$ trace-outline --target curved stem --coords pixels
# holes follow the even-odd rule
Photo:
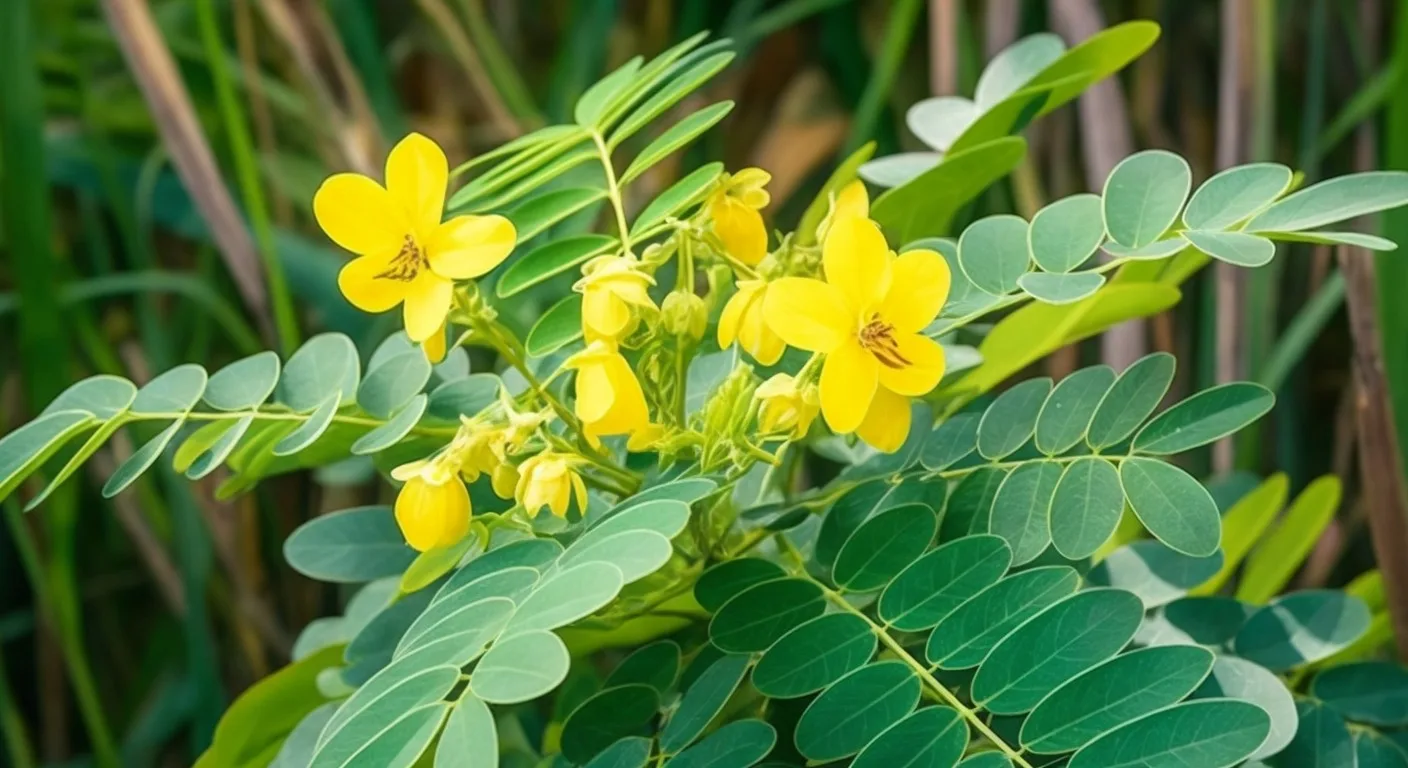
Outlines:
[[[631,253],[631,240],[625,214],[623,198],[611,158],[611,153],[599,131],[593,130],[591,135],[598,152],[599,156],[606,177],[608,198],[612,205],[620,234],[621,243],[623,252]]]

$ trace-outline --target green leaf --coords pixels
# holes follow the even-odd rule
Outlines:
[[[1155,459],[1129,457],[1120,464],[1120,479],[1125,495],[1139,520],[1154,536],[1174,550],[1193,557],[1207,557],[1218,550],[1221,532],[1220,519],[1216,504],[1206,489],[1182,469]]]
[[[1408,752],[1389,738],[1372,731],[1359,731],[1354,733],[1356,768],[1405,768],[1408,764]]]
[[[1276,526],[1259,537],[1260,542],[1248,557],[1236,594],[1243,601],[1259,604],[1269,601],[1286,586],[1318,542],[1339,508],[1342,494],[1341,483],[1335,475],[1325,475],[1312,482],[1294,501]]]
[[[966,98],[954,96],[940,96],[922,100],[913,104],[906,112],[906,123],[912,133],[924,143],[936,150],[946,151],[959,136],[980,116],[981,112],[973,101]]]
[[[264,351],[225,366],[210,377],[203,395],[204,401],[214,409],[226,411],[239,411],[262,405],[272,393],[279,380],[281,365],[278,355],[270,351]]]
[[[1344,720],[1333,710],[1308,700],[1296,701],[1298,723],[1295,736],[1287,747],[1270,759],[1274,766],[1310,766],[1317,768],[1335,766],[1356,766],[1355,749],[1351,734]]]
[[[787,575],[781,567],[769,561],[756,558],[741,558],[720,563],[705,571],[699,578],[694,587],[695,600],[709,613],[716,613],[731,599],[747,589],[761,583],[782,578]]]
[[[543,357],[581,338],[583,334],[581,315],[582,303],[582,294],[571,293],[542,314],[528,333],[525,344],[526,350],[531,357]]]
[[[1051,543],[1051,532],[1049,518],[1054,494],[1062,475],[1062,466],[1057,462],[1040,461],[1020,466],[1011,472],[1001,486],[993,503],[989,532],[1004,538],[1012,548],[1014,565],[1023,565],[1037,558]]]
[[[948,499],[941,524],[940,541],[949,541],[973,534],[989,532],[992,507],[997,493],[1010,471],[1004,468],[980,467],[960,481]]]
[[[1035,442],[1038,449],[1047,455],[1056,455],[1069,450],[1084,438],[1092,418],[1105,394],[1117,379],[1111,367],[1101,365],[1081,369],[1063,378],[1043,404],[1035,427]]]
[[[413,350],[394,357],[369,371],[357,390],[357,404],[369,414],[377,418],[386,419],[420,393],[430,377],[431,365],[421,350]]]
[[[520,605],[539,580],[539,573],[531,567],[513,566],[486,575],[473,581],[455,587],[453,580],[448,580],[430,599],[427,606],[416,612],[414,619],[399,637],[398,653],[413,644],[424,645],[434,640],[422,641],[421,636],[443,624],[440,632],[473,619],[483,619],[478,625],[473,623],[455,632],[470,632],[480,626],[494,626],[493,635],[504,627],[497,617],[504,600]],[[473,612],[447,623],[459,613],[486,604]]]
[[[1233,647],[1238,655],[1274,671],[1282,671],[1323,659],[1349,645],[1367,630],[1370,622],[1370,611],[1359,598],[1331,590],[1307,590],[1286,595],[1276,599],[1251,616],[1236,636]]]
[[[318,736],[341,702],[328,702],[316,708],[303,717],[285,739],[269,768],[297,768],[308,765],[312,759]],[[207,757],[202,755],[202,760],[196,763],[202,768],[214,768]]]
[[[312,412],[331,399],[346,401],[354,398],[360,378],[360,361],[355,346],[347,336],[337,333],[323,333],[310,338],[287,361],[278,385],[277,399],[298,413]]]
[[[389,506],[370,506],[350,509],[317,517],[303,524],[290,535],[283,547],[284,557],[291,567],[310,578],[337,583],[359,583],[399,574],[415,560],[417,554],[406,545]]]
[[[1104,276],[1095,272],[1086,272],[1063,274],[1057,274],[1042,272],[1031,272],[1023,275],[1018,279],[1018,287],[1041,302],[1052,305],[1063,305],[1073,303],[1089,297],[1105,284]]]
[[[609,687],[589,697],[574,709],[564,722],[561,734],[561,754],[576,764],[586,763],[620,739],[630,736],[655,716],[660,706],[659,693],[649,685],[629,684],[624,686]]]
[[[863,179],[875,185],[888,188],[901,186],[911,181],[940,164],[944,155],[939,152],[903,152],[868,161],[857,169],[858,175]]]
[[[474,415],[494,402],[499,392],[501,381],[495,374],[472,374],[464,378],[446,382],[435,388],[430,394],[427,406],[427,413],[431,416],[448,421],[458,422],[460,415]]]
[[[1132,364],[1119,376],[1107,392],[1092,419],[1088,432],[1088,444],[1097,450],[1113,446],[1128,438],[1153,411],[1166,394],[1174,376],[1176,361],[1172,355],[1161,352],[1146,356]]]
[[[722,120],[733,109],[734,101],[723,101],[701,109],[684,118],[662,133],[641,151],[622,174],[619,183],[625,186],[669,155],[696,139],[704,132]]]
[[[1050,504],[1049,516],[1051,540],[1057,551],[1068,559],[1079,560],[1092,556],[1116,532],[1124,507],[1124,496],[1118,470],[1106,460],[1091,457],[1078,459],[1068,464],[1058,483]]]
[[[537,169],[527,173],[526,167],[510,176],[515,180],[510,186],[507,179],[501,179],[494,185],[501,190],[491,196],[487,189],[481,196],[467,200],[467,210],[475,213],[502,210],[567,174],[570,170],[582,164],[600,158],[594,147],[577,147],[586,136],[576,136],[565,140],[531,165]]]
[[[650,686],[663,695],[672,688],[679,674],[681,662],[681,650],[678,644],[668,639],[649,644],[637,649],[625,658],[611,673],[604,684],[605,688],[631,684],[644,684]]]
[[[1186,161],[1177,155],[1163,150],[1147,150],[1128,156],[1114,168],[1106,181],[1103,193],[1103,209],[1106,228],[1114,242],[1133,248],[1143,247],[1154,242],[1177,221],[1191,187],[1191,171]]]
[[[555,240],[533,249],[509,265],[497,283],[496,292],[499,298],[507,298],[545,281],[552,277],[582,264],[592,257],[605,253],[619,244],[614,237],[598,234],[583,234]]]
[[[1230,168],[1216,174],[1203,183],[1192,196],[1184,213],[1184,222],[1188,229],[1209,231],[1226,229],[1269,206],[1291,186],[1293,175],[1291,169],[1283,165],[1272,163],[1257,163]]]
[[[161,432],[136,450],[116,469],[103,486],[102,493],[105,498],[112,498],[125,489],[151,467],[180,429],[183,422],[179,420],[173,422]]]
[[[414,429],[426,411],[429,400],[425,394],[417,394],[385,423],[358,438],[349,449],[351,453],[357,455],[375,454],[396,444]]]
[[[830,210],[833,198],[846,186],[857,178],[859,168],[873,156],[877,145],[873,140],[859,147],[837,165],[805,210],[795,230],[797,244],[802,245],[815,245],[818,228]]]
[[[1023,87],[1035,77],[1057,61],[1066,53],[1065,42],[1056,34],[1042,33],[1024,37],[996,54],[988,63],[978,80],[975,90],[974,100],[979,111],[986,111]]]
[[[868,623],[859,617],[849,613],[833,613],[814,618],[797,626],[784,635],[763,654],[753,672],[752,681],[758,691],[768,697],[782,699],[804,696],[825,688],[853,670],[867,663],[874,656],[877,640]]]
[[[549,190],[528,199],[516,206],[505,214],[515,227],[517,244],[523,244],[558,223],[606,198],[606,190],[595,187],[570,187],[561,189]]]
[[[959,763],[959,768],[1012,768],[1012,763],[1000,752],[989,751],[972,755]]]
[[[760,720],[748,719],[729,723],[694,746],[672,759],[668,764],[672,768],[748,768],[764,758],[772,749],[776,741],[776,732],[772,726]]]
[[[1063,56],[1032,78],[1026,85],[1026,89],[1049,88],[1053,91],[1043,108],[1043,113],[1048,112],[1073,99],[1092,84],[1118,71],[1149,49],[1159,37],[1160,29],[1158,24],[1143,19],[1114,25],[1098,32],[1067,51]]]
[[[878,513],[863,524],[849,537],[838,555],[833,573],[836,583],[846,591],[863,592],[879,589],[888,583],[927,549],[937,530],[938,521],[931,509],[924,504],[905,504]]]
[[[968,226],[960,236],[958,256],[963,273],[976,287],[990,294],[1002,295],[1016,290],[1021,276],[1027,272],[1031,258],[1027,243],[1027,223],[1021,217],[1005,214],[985,217]]]
[[[1214,258],[1232,265],[1253,268],[1263,266],[1271,261],[1275,254],[1275,244],[1265,237],[1239,232],[1207,232],[1190,230],[1181,233],[1194,247]]]
[[[431,613],[422,614],[404,635],[393,654],[393,661],[448,638],[454,638],[466,648],[481,650],[501,632],[515,610],[514,600],[503,597],[493,597],[479,600],[456,610],[445,609]],[[427,616],[431,616],[430,621],[421,621]]]
[[[1176,703],[1197,689],[1212,669],[1216,657],[1211,651],[1193,646],[1173,645],[1136,650],[1118,656],[1077,676],[1055,690],[1038,704],[1021,726],[1021,745],[1038,754],[1057,754],[1079,749],[1113,728]]]
[[[1218,553],[1205,557],[1194,557],[1176,551],[1159,541],[1143,539],[1135,541],[1114,551],[1091,570],[1087,577],[1092,584],[1106,585],[1126,590],[1139,596],[1150,609],[1171,602],[1185,595],[1189,589],[1203,582],[1221,566],[1222,558]]]
[[[1004,458],[1021,448],[1033,434],[1043,405],[1052,391],[1052,382],[1050,378],[1042,377],[1025,380],[1013,386],[997,397],[984,413],[978,428],[977,449],[983,457],[996,461]]]
[[[515,704],[533,699],[552,691],[566,676],[570,662],[568,650],[558,636],[548,631],[534,630],[499,639],[484,655],[474,669],[469,681],[470,690],[488,704]]]
[[[934,706],[917,710],[887,729],[868,744],[851,764],[852,768],[889,768],[896,766],[919,768],[950,768],[958,763],[967,745],[969,735],[967,725],[956,710],[945,706]]]
[[[1214,577],[1191,591],[1194,594],[1207,595],[1216,593],[1240,565],[1244,557],[1261,538],[1284,505],[1288,491],[1288,480],[1284,474],[1277,474],[1269,478],[1234,504],[1222,518],[1224,565]]]
[[[574,122],[585,128],[597,128],[601,118],[607,107],[624,93],[636,78],[643,62],[643,57],[635,56],[585,90],[576,103],[574,110]]]
[[[1102,244],[1102,249],[1113,258],[1137,261],[1154,261],[1161,260],[1171,257],[1189,247],[1189,242],[1179,233],[1165,239],[1158,240],[1138,248],[1130,248],[1111,241]]]
[[[346,765],[366,754],[374,765],[384,765],[420,732],[422,713],[436,708],[441,709],[434,720],[436,728],[444,714],[444,705],[440,701],[453,687],[459,678],[459,669],[449,666],[434,666],[423,669],[385,669],[379,675],[389,680],[372,695],[363,693],[368,687],[362,688],[344,703],[320,736],[310,768],[335,768]],[[421,750],[426,747],[433,732],[425,737]],[[401,764],[408,765],[420,754],[418,749],[411,760]],[[404,730],[395,726],[399,723],[409,723]],[[409,715],[414,716],[410,721],[401,719]]]
[[[337,664],[341,656],[341,647],[335,646],[324,649],[280,669],[260,680],[240,694],[223,714],[216,726],[211,743],[196,764],[202,768],[243,765],[258,758],[282,740],[308,715],[328,700],[318,690],[316,679],[321,672]]]
[[[1256,751],[1269,732],[1269,722],[1266,713],[1254,705],[1240,701],[1212,699],[1185,703],[1164,709],[1129,723],[1105,734],[1075,754],[1068,764],[1069,768],[1182,768],[1195,765],[1199,768],[1229,768],[1238,764]]]
[[[435,753],[434,768],[497,768],[499,758],[498,737],[492,712],[486,704],[467,690],[460,699],[456,701],[446,722]]]
[[[322,436],[332,424],[339,406],[339,399],[335,394],[317,408],[310,416],[274,445],[272,453],[276,456],[285,456],[295,454],[310,446]]]
[[[135,414],[186,414],[199,401],[207,381],[207,373],[200,365],[185,364],[164,372],[150,381],[137,392],[128,409]]]
[[[978,534],[947,542],[915,561],[895,578],[881,595],[878,606],[879,617],[889,625],[901,631],[921,631],[935,626],[960,606],[999,580],[1012,564],[1012,552],[1005,540],[997,536]]]
[[[670,539],[680,534],[688,523],[690,515],[689,504],[690,498],[675,498],[675,496],[688,496],[697,492],[704,484],[677,481],[642,492],[616,507],[573,544],[574,548],[628,531],[650,531]],[[713,485],[710,480],[707,485],[711,489]]]
[[[645,768],[649,760],[652,748],[652,740],[641,737],[630,737],[619,741],[609,747],[587,764],[585,768]]]
[[[855,486],[834,503],[823,518],[816,545],[816,560],[829,567],[834,564],[843,546],[850,537],[864,522],[882,511],[907,503],[926,503],[932,508],[942,506],[943,481],[927,483],[911,477],[895,484],[884,478],[877,478]]]
[[[1229,597],[1215,596],[1182,597],[1169,603],[1156,613],[1148,618],[1137,641],[1148,645],[1191,644],[1219,647],[1231,642],[1246,619],[1255,611],[1255,607]]]
[[[1030,711],[1048,694],[1080,673],[1113,657],[1132,639],[1143,618],[1144,607],[1136,595],[1119,589],[1095,587],[1070,596],[1038,613],[997,644],[980,666],[972,684],[972,695],[975,702],[994,714],[1020,714]]]
[[[1007,175],[1026,155],[1026,143],[1019,137],[1007,137],[947,155],[939,165],[906,184],[887,191],[875,200],[871,209],[871,216],[882,228],[893,242],[906,243],[922,238],[947,234],[955,216],[960,209],[997,180]]]
[[[1035,568],[1012,575],[987,588],[952,612],[936,626],[927,643],[926,658],[943,669],[965,669],[979,665],[999,641],[1032,616],[1076,591],[1080,584],[1080,576],[1067,566],[1047,566]]]
[[[1032,258],[1043,270],[1052,273],[1065,273],[1075,269],[1087,261],[1104,241],[1105,233],[1101,197],[1086,193],[1063,198],[1044,207],[1033,216],[1027,237]]]
[[[401,576],[399,590],[407,594],[425,588],[458,566],[464,557],[478,542],[476,536],[466,536],[458,542],[449,546],[432,548],[418,554],[416,558]]]
[[[557,629],[587,616],[608,604],[620,590],[624,583],[622,571],[611,563],[591,561],[561,571],[543,582],[525,598],[504,631],[505,639],[519,633]]]
[[[209,450],[200,455],[191,465],[185,473],[187,477],[194,480],[202,478],[217,468],[225,461],[254,421],[254,414],[248,413],[236,420],[211,446]]]
[[[461,589],[486,577],[510,568],[520,567],[544,570],[564,549],[555,540],[543,538],[516,541],[490,550],[480,555],[455,572],[435,597],[436,602],[458,593]]]
[[[637,216],[630,228],[630,234],[634,240],[644,232],[664,222],[667,217],[678,214],[689,206],[702,200],[704,196],[714,185],[724,170],[723,164],[715,162],[704,165],[677,181],[658,196]]]
[[[674,76],[669,81],[626,117],[610,136],[607,142],[608,149],[613,149],[651,122],[726,67],[736,55],[730,51],[724,51],[707,57]]]
[[[758,583],[741,591],[721,607],[710,622],[709,633],[712,643],[722,650],[735,653],[759,652],[765,650],[792,628],[821,614],[826,608],[820,587],[809,580],[797,578],[784,578]]]
[[[1280,232],[1301,231],[1355,218],[1367,214],[1408,204],[1408,171],[1374,171],[1346,175],[1316,183],[1284,198],[1251,219],[1244,229],[1249,232],[1275,231]]]
[[[851,672],[819,695],[805,710],[796,726],[794,741],[799,752],[811,761],[822,762],[840,759],[857,753],[881,733],[910,713],[919,700],[921,686],[919,678],[903,662],[891,660],[877,662]]]
[[[92,426],[96,420],[88,411],[71,410],[51,412],[43,415],[0,438],[0,499],[8,496],[28,475],[59,450],[69,440]]]
[[[1384,727],[1399,727],[1408,724],[1408,671],[1399,665],[1385,662],[1369,661],[1348,664],[1325,670],[1316,676],[1311,685],[1311,694],[1318,700],[1353,721]]]
[[[564,569],[584,563],[603,563],[613,565],[620,571],[623,582],[628,584],[644,577],[657,570],[669,561],[674,552],[669,539],[653,531],[645,530],[630,530],[603,537],[596,537],[580,546],[575,544],[564,553],[559,562],[559,567]]]
[[[722,657],[715,661],[689,686],[660,735],[660,750],[670,754],[678,753],[696,740],[722,709],[742,681],[750,662],[750,657],[745,654],[731,654]]]
[[[137,389],[133,383],[121,377],[109,375],[95,375],[82,380],[70,386],[45,407],[39,418],[60,412],[73,411],[83,411],[101,420],[108,420],[127,409],[135,397]]]
[[[1194,395],[1158,415],[1136,434],[1132,447],[1135,451],[1154,454],[1175,454],[1208,444],[1237,431],[1264,415],[1274,406],[1275,398],[1273,392],[1258,384],[1247,382],[1235,382],[1217,386]]]
[[[936,472],[946,469],[976,450],[978,432],[981,415],[976,413],[958,413],[944,420],[926,439],[920,455],[920,463],[928,470]]]
[[[1344,244],[1376,251],[1394,251],[1398,247],[1395,242],[1377,236],[1355,232],[1312,231],[1314,232],[1266,232],[1260,233],[1272,241],[1300,242],[1335,245]]]
[[[1268,736],[1261,746],[1248,757],[1254,759],[1262,759],[1280,752],[1289,744],[1297,732],[1298,716],[1295,701],[1283,681],[1265,668],[1244,659],[1229,655],[1218,655],[1210,675],[1193,695],[1199,699],[1234,699],[1254,704],[1268,714],[1270,725]]]

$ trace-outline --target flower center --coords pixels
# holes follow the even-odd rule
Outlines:
[[[909,366],[913,363],[902,355],[894,335],[894,326],[881,320],[878,315],[872,315],[871,320],[859,330],[859,340],[862,346],[869,351],[883,364],[890,368],[897,369]]]
[[[412,235],[408,234],[404,237],[403,245],[397,255],[390,260],[388,268],[384,271],[377,274],[373,277],[405,282],[409,282],[414,279],[419,273],[422,267],[428,266],[428,262],[423,252],[416,243]]]

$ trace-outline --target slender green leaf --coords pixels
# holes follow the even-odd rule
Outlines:
[[[945,669],[964,669],[976,666],[984,660],[995,645],[1021,624],[1042,610],[1076,591],[1080,583],[1080,577],[1073,569],[1063,566],[1048,566],[1035,568],[1012,575],[987,588],[952,612],[937,625],[929,638],[925,653],[929,661]]]
[[[622,174],[619,183],[623,185],[628,184],[650,168],[671,154],[694,140],[725,117],[733,109],[734,101],[724,101],[699,110],[681,120],[665,131],[642,150]]]
[[[1085,437],[1092,418],[1105,394],[1117,379],[1111,367],[1100,365],[1079,370],[1061,379],[1042,406],[1035,428],[1035,444],[1040,451],[1049,455],[1056,455],[1071,449]]]
[[[494,644],[475,667],[469,681],[469,689],[478,697],[489,704],[514,704],[534,699],[551,691],[566,677],[570,662],[568,650],[561,640],[550,631],[533,630],[501,639]]]
[[[869,624],[855,614],[835,613],[817,617],[799,625],[784,635],[763,654],[753,673],[752,682],[759,692],[771,698],[793,698],[807,695],[827,687],[845,675],[870,661],[876,649],[877,640]]]
[[[1049,512],[1050,536],[1057,551],[1069,559],[1080,560],[1091,556],[1103,546],[1115,532],[1124,509],[1124,497],[1118,470],[1106,460],[1092,457],[1078,459],[1067,465],[1052,496]]]
[[[931,509],[924,504],[906,504],[886,510],[869,519],[849,537],[838,555],[833,573],[836,583],[844,589],[853,592],[864,592],[879,589],[888,583],[927,549],[937,530],[938,521]]]
[[[1254,217],[1244,228],[1249,232],[1273,231],[1286,232],[1306,230],[1350,219],[1367,214],[1408,204],[1408,171],[1373,171],[1347,175],[1319,182],[1286,197]]]
[[[1052,391],[1052,381],[1048,378],[1042,377],[1027,380],[1015,385],[997,397],[984,413],[978,428],[977,449],[983,457],[993,460],[1000,460],[1016,451],[1032,437],[1043,405]]]
[[[997,536],[977,534],[945,543],[910,565],[889,584],[881,595],[878,606],[879,617],[900,631],[921,631],[935,626],[960,606],[999,580],[1012,564],[1012,551],[1005,540]]]
[[[881,733],[910,713],[919,700],[921,684],[918,677],[902,662],[890,660],[877,662],[851,672],[814,699],[804,712],[796,726],[794,741],[799,752],[810,760],[822,762],[840,759],[857,753]]]
[[[1062,464],[1050,461],[1040,461],[1020,466],[1009,474],[998,491],[992,509],[990,532],[1004,538],[1011,547],[1014,565],[1023,565],[1036,559],[1051,543],[1050,514],[1054,495],[1062,475]]]
[[[1069,768],[1182,768],[1195,765],[1199,768],[1228,768],[1237,765],[1256,751],[1269,732],[1269,721],[1265,712],[1255,705],[1240,701],[1212,699],[1185,703],[1164,709],[1129,723],[1102,736],[1075,754],[1068,764]]]
[[[1184,221],[1188,229],[1210,231],[1226,229],[1268,207],[1291,186],[1293,175],[1291,169],[1283,165],[1272,163],[1257,163],[1229,168],[1212,176],[1200,186],[1189,201],[1184,214]]]

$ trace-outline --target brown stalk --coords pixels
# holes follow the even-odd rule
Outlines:
[[[277,139],[271,113],[260,76],[255,23],[249,0],[235,0],[234,9],[236,43],[250,105],[251,118],[260,152],[265,158],[273,158],[277,149]],[[287,226],[293,222],[293,209],[287,197],[273,184],[267,184],[267,192],[270,198],[274,217],[279,224]]]
[[[930,82],[932,93],[937,96],[956,95],[958,91],[958,49],[957,40],[958,18],[958,0],[930,0],[929,16],[930,24]]]
[[[250,234],[222,178],[171,54],[156,25],[146,0],[103,0],[103,7],[111,28],[138,83],[179,176],[207,224],[245,304],[267,336],[272,336],[267,296],[261,265]]]
[[[1123,88],[1116,78],[1108,78],[1095,84],[1078,98],[1078,109],[1081,126],[1080,134],[1088,188],[1102,189],[1106,178],[1118,162],[1134,151],[1134,144]],[[1105,27],[1103,16],[1096,0],[1050,0],[1049,6],[1053,28],[1071,45],[1093,36]],[[1101,337],[1102,359],[1117,370],[1122,370],[1145,354],[1147,348],[1145,324],[1142,320],[1133,320],[1111,328]]]
[[[453,55],[488,113],[489,119],[500,139],[505,140],[521,135],[523,129],[504,102],[467,34],[454,13],[442,0],[417,0],[418,4],[447,42]]]

